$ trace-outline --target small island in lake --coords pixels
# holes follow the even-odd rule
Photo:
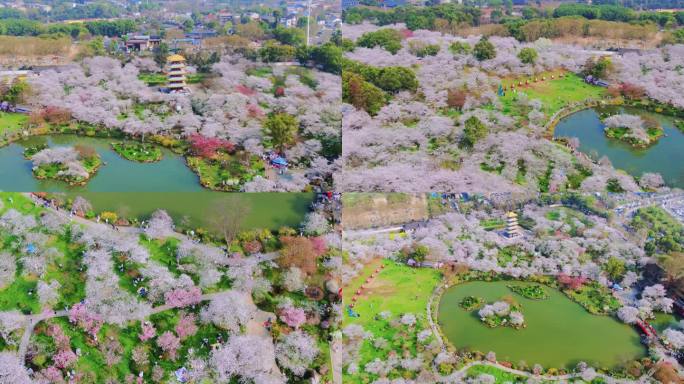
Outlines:
[[[157,146],[149,144],[134,142],[117,142],[111,144],[114,151],[127,160],[146,163],[147,162],[156,162],[162,159],[162,150]]]
[[[488,304],[483,307],[478,312],[480,319],[485,325],[491,328],[495,328],[501,326],[511,327],[515,329],[520,329],[526,327],[525,319],[521,311],[521,306],[512,300],[501,300],[490,304]]]
[[[97,171],[102,163],[98,153],[92,148],[78,145],[73,147],[46,148],[34,154],[31,158],[33,165],[33,174],[38,179],[50,179],[63,181],[71,185],[84,185]]]
[[[486,301],[482,298],[473,296],[467,296],[461,301],[459,305],[464,309],[468,311],[471,311],[479,308],[483,306],[485,302]]]
[[[646,147],[655,143],[664,135],[664,130],[656,120],[648,117],[628,114],[619,114],[608,117],[604,121],[605,126],[604,131],[607,137],[619,140],[626,142],[632,146],[640,148]]]

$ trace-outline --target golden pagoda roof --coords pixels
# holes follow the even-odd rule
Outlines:
[[[514,218],[518,216],[517,215],[515,212],[511,211],[510,211],[508,212],[507,212],[506,216],[510,218]]]
[[[173,54],[167,57],[167,61],[173,62],[178,61],[185,61],[185,58],[182,56],[178,54]]]

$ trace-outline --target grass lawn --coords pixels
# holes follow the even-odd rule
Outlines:
[[[191,73],[193,74],[189,74],[186,76],[186,80],[187,84],[194,84],[199,83],[206,78],[206,75],[202,73]]]
[[[36,288],[38,281],[37,276],[26,276],[22,275],[22,267],[18,263],[15,279],[0,290],[0,310],[5,311],[14,310],[18,310],[26,314],[40,312],[40,306],[36,292]],[[0,216],[10,209],[14,209],[24,214],[37,214],[42,209],[37,207],[27,198],[19,193],[3,193],[0,197]],[[17,237],[9,234],[0,232],[0,253],[6,252],[18,259],[16,243],[18,239]],[[18,249],[24,249],[20,245]]]
[[[581,77],[567,72],[564,77],[550,80],[550,73],[539,74],[538,79],[545,75],[547,80],[543,82],[531,83],[527,86],[517,87],[517,81],[522,78],[513,79],[513,78],[503,80],[504,85],[509,86],[515,82],[517,91],[517,94],[508,90],[504,96],[500,97],[503,107],[503,112],[507,114],[516,115],[519,111],[519,107],[516,105],[517,95],[521,93],[525,93],[529,99],[537,99],[541,100],[543,104],[542,111],[549,117],[559,110],[571,103],[582,101],[589,99],[602,99],[606,94],[606,89],[602,87],[586,84]]]
[[[147,248],[150,253],[150,258],[158,262],[168,268],[175,276],[179,276],[182,272],[178,270],[178,265],[176,261],[176,255],[177,247],[180,242],[179,239],[171,237],[164,240],[148,240],[143,236],[141,236],[140,244]]]
[[[166,84],[168,78],[162,73],[143,73],[138,75],[138,79],[144,82],[149,86],[157,86]]]
[[[614,297],[609,289],[595,282],[591,282],[584,285],[577,290],[572,290],[566,289],[562,291],[573,300],[581,305],[590,313],[597,315],[605,315],[617,311],[621,305],[617,298]]]
[[[271,76],[273,72],[271,67],[265,66],[267,67],[260,67],[252,69],[248,69],[246,72],[247,75],[260,77],[267,78]]]
[[[384,311],[390,311],[394,316],[404,313],[425,314],[428,300],[434,289],[441,279],[441,274],[438,270],[423,268],[412,268],[400,263],[385,259],[368,264],[360,275],[347,286],[344,291],[344,305],[351,303],[351,298],[356,291],[379,265],[384,264],[385,268],[380,271],[359,297],[354,309],[361,316],[355,319],[345,315],[343,322],[343,327],[350,324],[358,324],[373,332],[380,331],[375,326],[374,316]]]
[[[358,324],[378,338],[387,340],[388,347],[382,348],[375,347],[370,339],[364,340],[359,352],[360,356],[358,363],[360,367],[377,358],[385,360],[392,351],[396,351],[403,356],[415,356],[418,352],[417,334],[422,330],[428,328],[426,313],[427,302],[433,290],[441,280],[441,274],[438,270],[423,268],[412,268],[400,263],[385,259],[376,259],[365,267],[361,274],[344,289],[345,314],[342,324],[342,328],[352,324]],[[378,377],[362,371],[358,374],[351,375],[344,371],[344,383],[367,383]],[[351,318],[346,311],[346,306],[362,284],[366,285],[356,304],[353,310],[361,316]],[[416,325],[411,327],[403,325],[397,326],[393,321],[406,313],[410,313],[416,315]],[[388,378],[396,378],[401,375],[411,378],[413,373],[399,369],[393,369]],[[364,282],[381,264],[385,267],[368,283]],[[388,310],[391,315],[385,320],[377,315]]]
[[[40,313],[40,306],[36,292],[36,288],[38,280],[35,276],[17,276],[12,283],[0,291],[0,310],[5,311],[18,310],[25,314],[33,314]]]
[[[0,112],[0,135],[8,134],[12,134],[19,131],[23,128],[28,118],[28,115],[19,113]]]
[[[495,230],[499,230],[505,228],[506,224],[506,223],[503,219],[499,218],[493,218],[491,219],[481,220],[480,223],[484,230],[489,231]]]
[[[562,222],[568,225],[570,229],[568,233],[572,236],[576,236],[580,235],[580,230],[593,227],[594,223],[587,219],[586,215],[580,211],[564,207],[559,207],[546,212],[545,217],[549,220]],[[578,226],[578,222],[582,224],[584,227]],[[553,233],[554,231],[550,229],[549,234]]]
[[[514,245],[505,247],[499,249],[497,256],[497,261],[500,266],[504,267],[511,263],[515,266],[526,266],[533,260],[533,256],[525,251],[519,246]]]

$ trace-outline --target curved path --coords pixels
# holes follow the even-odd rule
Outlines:
[[[501,364],[485,361],[474,361],[467,364],[459,370],[446,377],[441,380],[443,382],[463,382],[468,370],[475,366],[489,366],[505,372],[531,379],[539,379],[544,381],[559,382],[566,382],[569,380],[582,377],[582,373],[574,373],[556,376],[542,375],[536,375],[532,373],[511,368],[500,365]],[[594,377],[603,379],[607,383],[649,383],[650,374],[647,374],[635,381],[629,380],[618,380],[604,374],[598,374]]]
[[[442,350],[442,352],[446,352],[446,346],[442,338],[441,333],[438,328],[434,321],[434,317],[432,311],[433,304],[435,299],[441,292],[444,286],[443,281],[441,281],[433,291],[428,301],[427,306],[427,318],[433,334],[436,338]]]

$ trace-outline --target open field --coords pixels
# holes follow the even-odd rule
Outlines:
[[[23,127],[27,120],[29,116],[22,114],[18,113],[14,113],[0,112],[0,137],[6,134],[11,134],[18,131]]]
[[[380,262],[376,261],[368,265],[360,275],[345,288],[344,301],[345,305],[349,304],[354,293],[370,275],[376,267],[382,264],[386,266],[366,286],[353,309],[361,316],[357,318],[344,317],[343,326],[354,323],[361,325],[372,332],[383,332],[376,327],[374,316],[384,311],[389,311],[394,315],[406,313],[420,314],[425,312],[429,297],[441,278],[441,274],[438,270],[423,268],[414,268],[389,260],[384,259]]]
[[[376,348],[370,339],[364,340],[360,350],[360,366],[376,359],[386,359],[391,349],[399,349],[413,356],[423,347],[417,340],[418,333],[429,327],[426,315],[427,302],[433,290],[441,279],[441,274],[437,270],[422,268],[414,268],[386,259],[377,259],[367,265],[361,274],[344,289],[345,313],[341,329],[353,324],[362,326],[364,330],[373,334],[375,339],[385,339],[393,348]],[[363,283],[365,287],[353,309],[360,317],[350,317],[346,308],[355,292]],[[364,373],[357,375],[345,375],[344,383],[362,383],[373,375]],[[415,315],[415,325],[406,326],[396,321],[405,314]],[[369,283],[364,283],[379,265],[385,266]]]
[[[530,78],[516,78],[504,79],[503,85],[509,88],[504,96],[499,98],[504,105],[503,112],[507,114],[517,114],[519,107],[515,104],[518,98],[518,94],[523,93],[527,95],[530,100],[539,99],[543,104],[542,111],[546,114],[547,118],[551,116],[559,110],[570,104],[591,99],[596,100],[605,97],[606,93],[606,89],[601,87],[588,84],[584,82],[582,78],[574,74],[566,73],[562,78],[558,78],[558,72],[548,72],[537,75],[538,80],[545,76],[547,80],[535,82],[531,81],[529,85],[518,86],[518,81],[523,83]],[[518,93],[510,91],[511,84],[515,84]],[[557,77],[551,81],[550,77],[552,74]]]

